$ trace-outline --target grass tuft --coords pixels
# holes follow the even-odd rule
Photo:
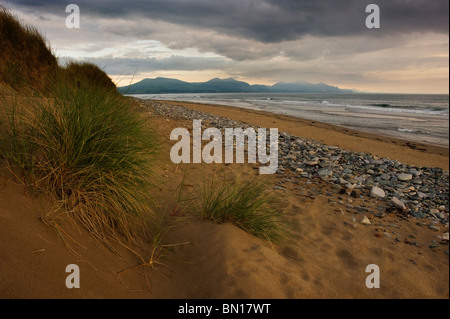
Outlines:
[[[0,115],[0,155],[24,171],[28,181],[36,190],[45,192],[53,197],[64,206],[70,216],[82,224],[97,238],[104,242],[112,238],[123,237],[131,242],[143,237],[148,224],[148,218],[153,215],[150,208],[151,194],[152,159],[156,155],[157,145],[156,138],[148,127],[141,113],[125,98],[108,90],[100,90],[84,83],[81,88],[71,87],[63,82],[51,90],[53,94],[52,98],[41,97],[28,100],[27,104],[13,103],[4,103],[4,108]]]
[[[28,97],[22,98],[15,94],[0,99],[0,157],[7,161],[12,169],[19,168],[24,172],[26,184],[54,199],[56,209],[44,217],[47,224],[55,226],[58,218],[67,215],[90,231],[93,236],[106,244],[115,239],[137,242],[145,238],[154,215],[151,208],[152,165],[158,147],[157,138],[152,132],[140,110],[128,99],[118,94],[116,87],[107,74],[94,64],[73,62],[64,67],[60,67],[47,42],[36,28],[25,25],[4,7],[0,6],[0,81]]]
[[[0,5],[0,80],[17,90],[23,90],[27,91],[30,87],[41,91],[46,90],[51,83],[52,78],[54,74],[58,69],[58,64],[57,59],[53,54],[47,41],[36,28],[23,24],[20,20],[4,7]]]
[[[274,243],[282,243],[286,238],[284,228],[280,221],[280,214],[269,205],[272,198],[268,191],[268,187],[261,180],[238,178],[228,181],[223,177],[219,182],[214,175],[209,182],[203,185],[201,204],[201,214],[203,219],[212,221],[218,223],[232,223],[247,232],[255,236]]]
[[[92,63],[86,62],[75,62],[73,61],[68,63],[66,67],[62,69],[63,74],[67,77],[66,81],[68,85],[79,87],[83,85],[95,86],[104,89],[116,92],[116,86],[106,73],[102,70],[96,65]]]

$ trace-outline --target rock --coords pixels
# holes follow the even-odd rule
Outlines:
[[[398,180],[406,182],[407,181],[409,181],[413,179],[413,175],[411,174],[407,174],[403,173],[397,176]]]
[[[331,170],[327,169],[323,169],[318,172],[319,177],[328,177],[334,174],[333,173]]]
[[[434,209],[430,209],[428,213],[430,215],[434,218],[437,219],[438,219],[440,218],[436,215],[440,214],[439,210]]]
[[[445,214],[441,213],[437,213],[436,216],[438,219],[444,220],[446,218]]]
[[[375,186],[371,188],[370,195],[371,197],[380,198],[385,198],[386,194],[383,189]]]
[[[423,199],[427,198],[428,196],[428,195],[422,192],[418,192],[417,197],[418,195],[418,198],[422,200]]]
[[[439,228],[435,226],[429,226],[429,230],[430,229],[437,232],[439,231]]]
[[[405,194],[403,192],[397,191],[394,195],[394,197],[400,198],[405,197]]]
[[[426,216],[426,214],[420,211],[416,211],[418,212],[411,212],[411,213],[414,217],[418,219],[425,218]]]
[[[394,206],[400,210],[405,211],[406,209],[406,207],[403,201],[399,200],[397,197],[393,197],[391,201],[391,202]]]
[[[449,241],[449,232],[445,232],[447,233],[444,233],[442,237],[444,241],[445,240]]]
[[[368,225],[372,224],[371,223],[369,219],[365,216],[364,217],[361,221],[361,224]]]
[[[367,207],[356,206],[355,208],[354,206],[355,210],[356,210],[360,213],[366,213],[370,211]]]

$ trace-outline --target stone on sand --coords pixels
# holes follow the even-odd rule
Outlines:
[[[406,207],[403,201],[399,200],[397,197],[393,197],[391,201],[392,204],[397,208],[403,211],[406,210]]]
[[[365,216],[364,217],[361,221],[361,224],[368,225],[372,224],[371,223],[369,219]]]
[[[385,191],[382,189],[378,187],[375,186],[371,188],[370,195],[371,197],[380,198],[384,198],[386,195]]]

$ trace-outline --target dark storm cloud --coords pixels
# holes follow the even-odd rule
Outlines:
[[[66,4],[73,2],[79,5],[82,14],[92,17],[132,19],[134,17],[141,17],[193,28],[213,30],[221,34],[268,43],[299,39],[306,35],[323,36],[336,36],[359,35],[369,32],[365,25],[365,7],[371,3],[379,4],[381,11],[381,30],[389,34],[395,33],[432,32],[447,34],[449,29],[449,0],[338,0],[174,0],[159,0],[141,1],[137,0],[121,1],[58,1],[54,0],[40,1],[19,0],[8,2],[34,11],[38,14],[43,12],[63,15]]]

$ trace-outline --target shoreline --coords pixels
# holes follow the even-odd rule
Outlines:
[[[283,180],[302,179],[310,183],[315,180],[320,180],[331,186],[335,193],[338,189],[340,194],[351,193],[353,197],[360,197],[370,201],[372,197],[379,197],[416,219],[431,218],[438,223],[442,223],[448,227],[448,213],[440,213],[448,209],[448,178],[449,172],[437,167],[421,167],[402,163],[394,159],[384,158],[371,154],[346,150],[336,145],[327,145],[316,140],[293,135],[282,130],[278,135],[278,150],[276,175],[280,176]],[[167,120],[183,121],[182,127],[190,129],[191,125],[188,121],[202,119],[205,128],[212,127],[222,130],[222,136],[225,128],[239,128],[243,129],[252,128],[257,131],[257,126],[247,122],[196,110],[177,104],[141,100],[141,107],[147,107],[150,113]],[[385,215],[382,207],[378,214]],[[356,209],[355,214],[362,211]],[[283,191],[285,186],[279,186]],[[322,194],[317,192],[314,196]]]
[[[449,149],[445,147],[425,144],[360,131],[330,124],[262,111],[246,109],[233,106],[187,102],[164,100],[147,100],[150,101],[174,105],[178,105],[198,111],[220,116],[266,128],[277,127],[280,132],[285,132],[297,136],[317,141],[330,146],[337,146],[343,149],[355,152],[360,152],[384,158],[393,159],[405,164],[423,167],[436,167],[448,171],[449,169]]]

